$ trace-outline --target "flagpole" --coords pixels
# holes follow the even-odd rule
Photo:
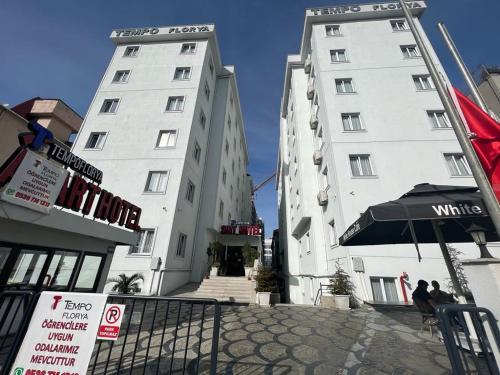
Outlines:
[[[412,15],[403,0],[398,0],[420,52],[435,85],[458,141],[469,165],[472,173],[481,192],[487,209],[494,225],[497,233],[500,234],[500,207],[488,179],[470,142],[466,129],[458,112],[436,67],[425,44],[424,40],[417,29]]]
[[[442,35],[445,42],[460,70],[470,91],[474,101],[485,113],[489,114],[489,110],[472,77],[466,66],[447,29],[443,23],[439,21],[438,28]]]

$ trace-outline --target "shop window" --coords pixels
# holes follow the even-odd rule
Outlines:
[[[69,252],[57,251],[53,256],[43,282],[44,287],[47,287],[51,289],[67,289],[69,286],[70,280],[74,270],[78,256],[77,253]]]
[[[31,286],[36,286],[41,272],[48,255],[46,251],[40,251],[23,249],[21,250],[9,277],[7,284],[15,284],[28,287]]]

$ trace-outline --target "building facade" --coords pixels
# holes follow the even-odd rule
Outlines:
[[[500,66],[482,66],[478,81],[478,89],[484,100],[489,109],[495,114],[497,119],[500,119]]]
[[[423,260],[419,263],[414,247],[409,245],[339,247],[338,237],[371,205],[397,198],[417,184],[425,182],[449,185],[475,185],[472,176],[411,32],[397,3],[384,3],[313,9],[307,9],[300,53],[288,56],[282,102],[277,186],[279,210],[280,237],[279,246],[283,256],[283,270],[290,302],[312,304],[321,283],[325,284],[339,265],[351,275],[358,301],[403,302],[403,291],[398,278],[406,271],[409,277],[405,287],[409,296],[418,279],[437,280],[446,288],[448,275],[438,245],[420,245]],[[421,0],[408,3],[420,31],[424,34],[419,19],[427,6]],[[477,257],[477,250],[470,244],[454,246],[466,257]],[[433,51],[434,61],[439,61]]]
[[[218,239],[221,226],[234,220],[248,222],[251,217],[251,178],[247,174],[248,157],[242,116],[234,68],[222,65],[214,24],[204,25],[116,30],[112,32],[111,39],[117,46],[88,111],[83,126],[75,141],[74,151],[103,170],[105,185],[111,187],[120,186],[127,196],[142,207],[141,240],[137,247],[117,247],[109,275],[140,273],[144,276],[141,294],[165,294],[190,281],[200,281],[207,272],[208,264],[207,247]]]

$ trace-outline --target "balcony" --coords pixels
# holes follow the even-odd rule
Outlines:
[[[328,196],[327,191],[323,190],[322,190],[320,191],[319,192],[317,196],[318,202],[318,204],[321,206],[326,206],[328,203]]]
[[[321,150],[315,150],[313,154],[313,159],[314,165],[320,165],[322,163],[323,157]]]
[[[311,60],[312,59],[308,58],[305,60],[304,69],[305,73],[310,73],[311,69]]]
[[[316,113],[313,113],[310,118],[310,128],[313,130],[317,129],[318,125],[318,117]]]

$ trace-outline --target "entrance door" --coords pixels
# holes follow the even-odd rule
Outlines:
[[[237,246],[238,247],[229,246],[227,250],[226,267],[226,276],[245,276],[244,264],[244,260],[241,247]]]
[[[374,302],[378,302],[395,303],[399,302],[399,298],[397,292],[395,278],[374,277],[370,277],[370,279],[373,295]]]

